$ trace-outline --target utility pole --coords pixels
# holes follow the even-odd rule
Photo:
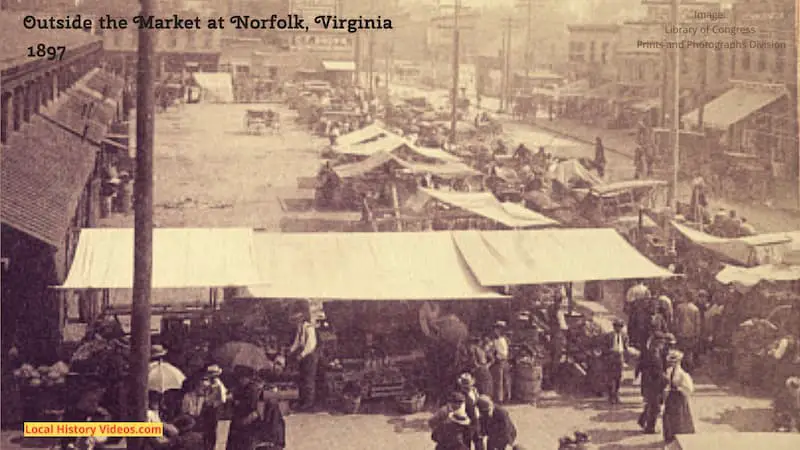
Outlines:
[[[504,26],[505,37],[504,44],[503,79],[503,91],[501,95],[505,100],[505,107],[511,109],[513,96],[512,87],[511,61],[512,45],[512,39],[513,31],[516,27],[513,17],[508,17],[504,20],[505,28]]]
[[[708,68],[707,60],[708,56],[708,49],[702,48],[699,50],[701,53],[701,83],[700,104],[698,110],[698,128],[702,133],[704,118],[704,110],[708,80],[708,76],[707,72]]]
[[[524,48],[525,82],[523,85],[526,89],[529,81],[532,49],[532,26],[533,0],[518,0],[516,5],[518,9],[525,8],[526,32],[526,40]]]
[[[374,90],[375,86],[374,75],[374,52],[375,36],[373,30],[368,31],[368,71],[369,90],[370,98],[374,98]],[[370,0],[370,14],[374,13],[375,7],[375,0]]]
[[[674,130],[673,153],[673,212],[677,214],[678,198],[678,187],[680,154],[680,57],[681,55],[679,46],[680,40],[680,33],[674,33],[674,89],[674,107],[673,122]],[[680,4],[680,0],[672,0],[671,7],[671,21],[676,27],[680,26],[679,20],[680,16],[679,12]]]
[[[499,107],[500,111],[505,111],[506,87],[506,63],[507,57],[506,50],[506,44],[508,37],[508,27],[504,27],[503,29],[501,51],[500,50],[501,64],[501,82],[499,96]]]
[[[130,389],[132,408],[131,421],[145,422],[147,409],[147,392],[151,341],[150,330],[151,325],[150,300],[152,284],[153,184],[154,112],[155,68],[153,62],[156,35],[154,31],[146,29],[139,29],[138,50],[136,124],[137,140],[134,194],[135,204],[133,286],[132,300]],[[140,0],[141,8],[141,15],[147,17],[155,14],[154,0]],[[144,448],[146,442],[140,438],[130,438],[126,441],[129,450],[139,450]]]
[[[453,58],[451,96],[451,142],[455,144],[456,138],[457,116],[457,110],[459,95],[460,55],[460,30],[472,27],[466,27],[460,24],[460,19],[464,18],[462,12],[468,8],[462,7],[461,0],[453,0],[456,2],[452,5],[453,11],[452,19],[446,16],[436,17],[435,20],[445,22],[452,20],[453,35]],[[449,29],[450,25],[442,24],[438,26],[443,29]]]
[[[453,39],[453,76],[451,114],[451,141],[454,145],[457,135],[457,118],[458,96],[459,81],[460,63],[459,59],[460,54],[459,17],[461,10],[461,0],[455,0],[453,18],[454,22]]]

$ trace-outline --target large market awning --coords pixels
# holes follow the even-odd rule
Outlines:
[[[429,189],[419,189],[422,193],[439,201],[462,209],[492,220],[496,222],[511,228],[537,228],[557,226],[559,223],[555,220],[528,209],[523,206],[511,202],[501,203],[492,193],[486,192],[467,193],[459,192],[448,192]]]
[[[719,255],[730,262],[746,266],[750,266],[777,263],[781,263],[786,255],[794,251],[800,250],[800,231],[790,232],[761,234],[754,236],[750,236],[739,238],[722,238],[702,232],[676,222],[672,222],[673,227],[689,240]]]
[[[673,274],[651,262],[627,242],[614,229],[552,229],[548,230],[484,231],[461,231],[453,233],[457,247],[482,286],[496,286],[555,283],[581,281],[617,280],[637,278],[668,278]]]
[[[228,73],[214,73],[194,72],[193,78],[202,91],[204,101],[215,103],[232,103],[234,100],[232,75]]]
[[[257,269],[253,243],[253,233],[251,229],[233,228],[201,229],[197,228],[178,228],[174,229],[155,229],[153,233],[153,288],[179,288],[245,286],[263,283],[263,279]],[[109,228],[81,229],[77,250],[67,278],[61,288],[70,289],[132,289],[134,272],[133,268],[134,234],[133,229]]]
[[[271,280],[271,284],[249,287],[251,295],[258,298],[300,298],[342,300],[425,300],[499,298],[504,297],[489,289],[481,287],[459,254],[449,232],[421,232],[409,233],[255,233],[254,237],[262,273]]]
[[[354,72],[356,68],[354,61],[322,61],[323,69],[327,71],[338,72]]]
[[[724,130],[744,119],[752,114],[778,100],[787,94],[786,89],[763,88],[739,86],[733,88],[705,105],[703,119],[704,127],[713,128]],[[698,123],[699,110],[696,109],[684,115],[683,120],[692,123]]]
[[[404,169],[416,174],[430,174],[443,177],[452,176],[452,177],[477,175],[481,173],[463,163],[427,164],[423,163],[409,162],[384,151],[371,155],[365,160],[350,164],[346,164],[334,167],[333,169],[338,176],[342,178],[349,178],[361,176],[380,168],[388,164],[393,163]]]

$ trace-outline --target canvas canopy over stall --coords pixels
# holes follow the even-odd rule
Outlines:
[[[184,288],[245,286],[263,283],[263,279],[257,269],[252,230],[245,228],[177,228],[173,229],[155,229],[153,235],[153,288]],[[59,288],[64,289],[131,289],[133,285],[133,274],[134,230],[130,228],[98,228],[82,230],[73,262],[66,280]]]
[[[559,229],[555,230],[479,231],[464,231],[452,233],[461,254],[482,286],[497,286],[566,283],[577,281],[607,281],[640,278],[666,278],[674,275],[651,262],[628,243],[614,229]]]
[[[389,164],[393,164],[401,169],[414,174],[429,174],[438,176],[443,178],[448,177],[453,178],[480,175],[480,172],[463,163],[430,164],[410,162],[402,159],[388,152],[383,151],[372,155],[365,160],[354,163],[337,166],[333,168],[334,172],[341,178],[349,178],[362,176],[374,171],[385,167]]]
[[[259,298],[301,298],[336,300],[421,300],[503,298],[500,294],[479,284],[466,265],[448,232],[420,232],[411,233],[254,233],[254,239],[261,274],[270,276],[271,284],[249,286],[250,295]]]
[[[427,189],[420,189],[421,194],[435,200],[464,210],[486,218],[510,228],[539,228],[556,226],[560,223],[555,220],[530,210],[518,204],[509,202],[502,203],[492,194],[488,192],[465,193],[461,192],[450,192]]]
[[[672,226],[684,237],[694,244],[702,247],[710,251],[726,262],[744,266],[752,266],[768,264],[782,263],[784,258],[789,254],[800,250],[800,231],[763,234],[738,238],[722,238],[705,233],[676,222],[672,222]]]
[[[432,160],[432,162],[461,162],[461,159],[440,149],[420,147],[403,137],[375,125],[370,125],[365,128],[346,135],[337,139],[337,144],[331,149],[335,154],[366,158],[380,152],[387,152],[396,153],[398,157],[410,156],[404,159],[418,158]]]

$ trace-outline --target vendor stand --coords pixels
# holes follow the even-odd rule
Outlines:
[[[197,307],[183,307],[177,304],[154,306],[154,314],[163,315],[162,330],[155,329],[154,343],[167,343],[174,363],[188,368],[189,358],[180,358],[191,354],[183,346],[196,344],[186,337],[208,329],[210,312],[217,307],[218,292],[220,288],[258,284],[263,282],[255,268],[252,250],[252,229],[155,229],[153,240],[154,289],[180,289],[209,288],[209,304]],[[107,394],[103,405],[113,413],[115,419],[124,419],[127,402],[122,391],[127,374],[126,356],[128,348],[123,327],[124,322],[117,319],[127,313],[126,308],[111,304],[112,298],[124,302],[132,287],[133,271],[133,229],[105,229],[82,229],[74,259],[65,283],[57,288],[67,290],[94,290],[102,293],[98,301],[102,303],[105,319],[100,322],[101,327],[90,327],[83,344],[72,355],[68,370],[69,377],[55,378],[54,385],[71,386],[71,378],[81,385],[87,378],[98,378]],[[57,409],[50,405],[47,410],[62,410],[66,404]],[[95,351],[87,348],[92,345],[102,347]],[[35,417],[41,417],[42,410],[31,414]]]

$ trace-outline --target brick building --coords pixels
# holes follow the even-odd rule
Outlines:
[[[11,345],[16,345],[24,358],[36,362],[51,362],[56,358],[65,317],[63,294],[50,288],[61,283],[71,262],[80,228],[93,226],[98,210],[103,149],[109,128],[119,117],[123,87],[123,81],[97,68],[102,59],[102,43],[98,37],[80,31],[64,30],[24,30],[19,14],[0,12],[0,75],[2,81],[1,135],[0,194],[2,229],[2,343],[4,356]],[[62,59],[54,61],[27,57],[28,46],[38,42],[51,42],[55,39],[67,48]]]

